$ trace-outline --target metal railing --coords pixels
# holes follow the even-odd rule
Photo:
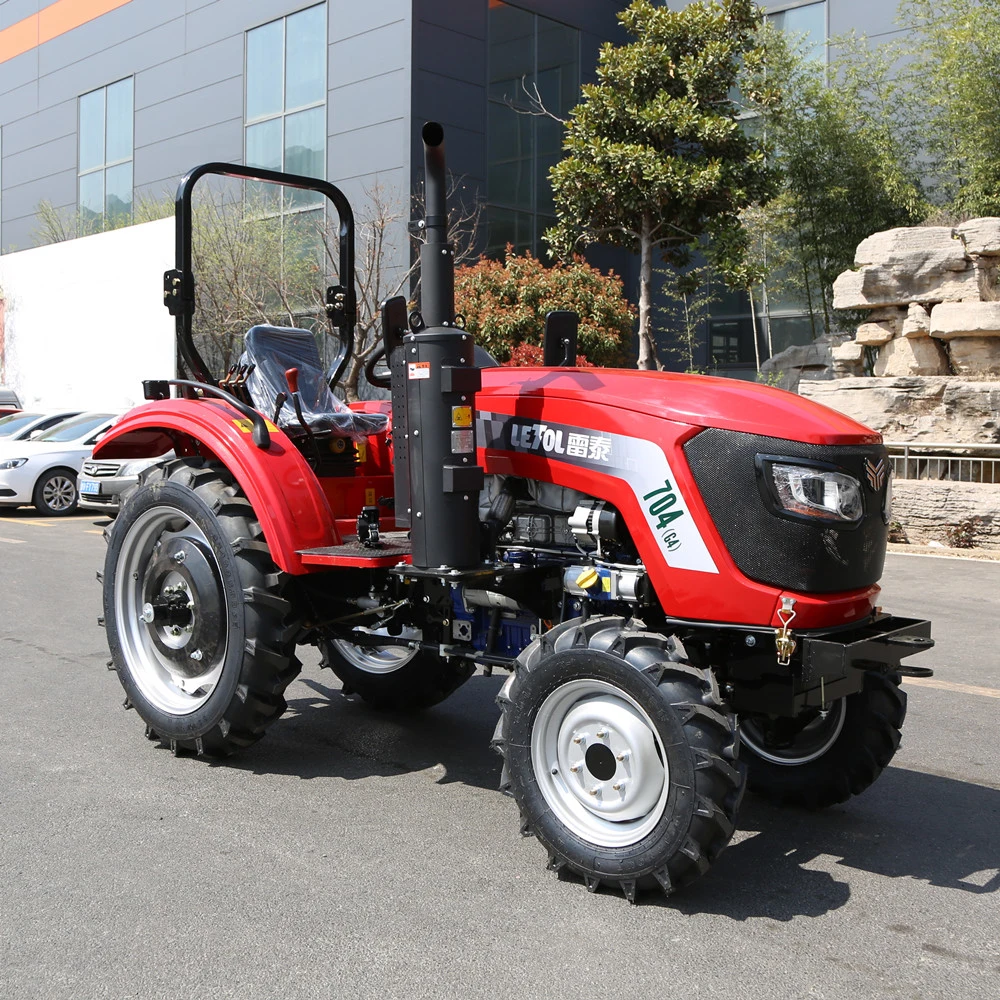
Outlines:
[[[896,479],[930,480],[994,484],[1000,484],[1000,444],[969,444],[954,442],[922,442],[916,443],[886,442],[892,467],[893,475]]]

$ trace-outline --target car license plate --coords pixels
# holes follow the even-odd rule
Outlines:
[[[80,480],[79,485],[79,491],[81,495],[99,495],[101,491],[101,486],[100,482],[91,480]]]

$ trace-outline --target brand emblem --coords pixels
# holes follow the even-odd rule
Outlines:
[[[885,483],[887,472],[887,466],[884,459],[880,459],[877,464],[872,462],[871,459],[866,459],[864,468],[867,480],[872,490],[877,493],[880,491]]]

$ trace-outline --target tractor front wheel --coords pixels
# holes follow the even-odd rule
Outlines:
[[[294,656],[294,627],[289,626],[290,604],[281,595],[281,575],[274,566],[251,506],[223,467],[184,458],[151,468],[128,496],[109,534],[103,585],[105,619],[113,663],[127,696],[126,701],[146,722],[147,734],[178,751],[225,755],[255,742],[286,707],[282,694],[301,666]]]
[[[679,659],[669,638],[631,626],[619,617],[566,622],[537,639],[518,659],[515,671],[497,698],[503,712],[493,743],[505,760],[500,787],[513,796],[521,812],[521,834],[534,834],[549,852],[549,869],[575,871],[593,892],[603,884],[619,888],[631,902],[640,890],[659,888],[668,894],[704,873],[731,839],[744,785],[744,772],[738,761],[734,718],[725,714],[712,675]]]
[[[906,695],[900,688],[900,674],[869,671],[865,675],[863,690],[832,702],[826,712],[813,711],[796,719],[772,719],[761,715],[740,716],[741,743],[749,770],[749,787],[753,792],[778,803],[817,809],[840,803],[868,788],[888,765],[899,746],[906,709]]]

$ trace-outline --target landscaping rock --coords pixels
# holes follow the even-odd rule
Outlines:
[[[1000,302],[964,302],[960,303],[942,303],[932,308],[930,322],[930,332],[932,336],[944,339],[967,337],[1000,337]]]
[[[991,336],[956,337],[949,342],[949,353],[953,370],[960,375],[985,375],[1000,371],[1000,335],[995,334]]]
[[[939,342],[929,337],[922,338],[896,338],[882,347],[874,366],[874,375],[878,377],[907,376],[939,376],[949,374],[948,354]]]
[[[930,314],[924,306],[918,303],[911,303],[901,329],[902,336],[909,338],[915,338],[926,337],[930,335]]]
[[[992,256],[1000,255],[1000,218],[994,217],[985,217],[970,220],[957,227],[956,232],[965,245],[966,252],[973,255]]]

